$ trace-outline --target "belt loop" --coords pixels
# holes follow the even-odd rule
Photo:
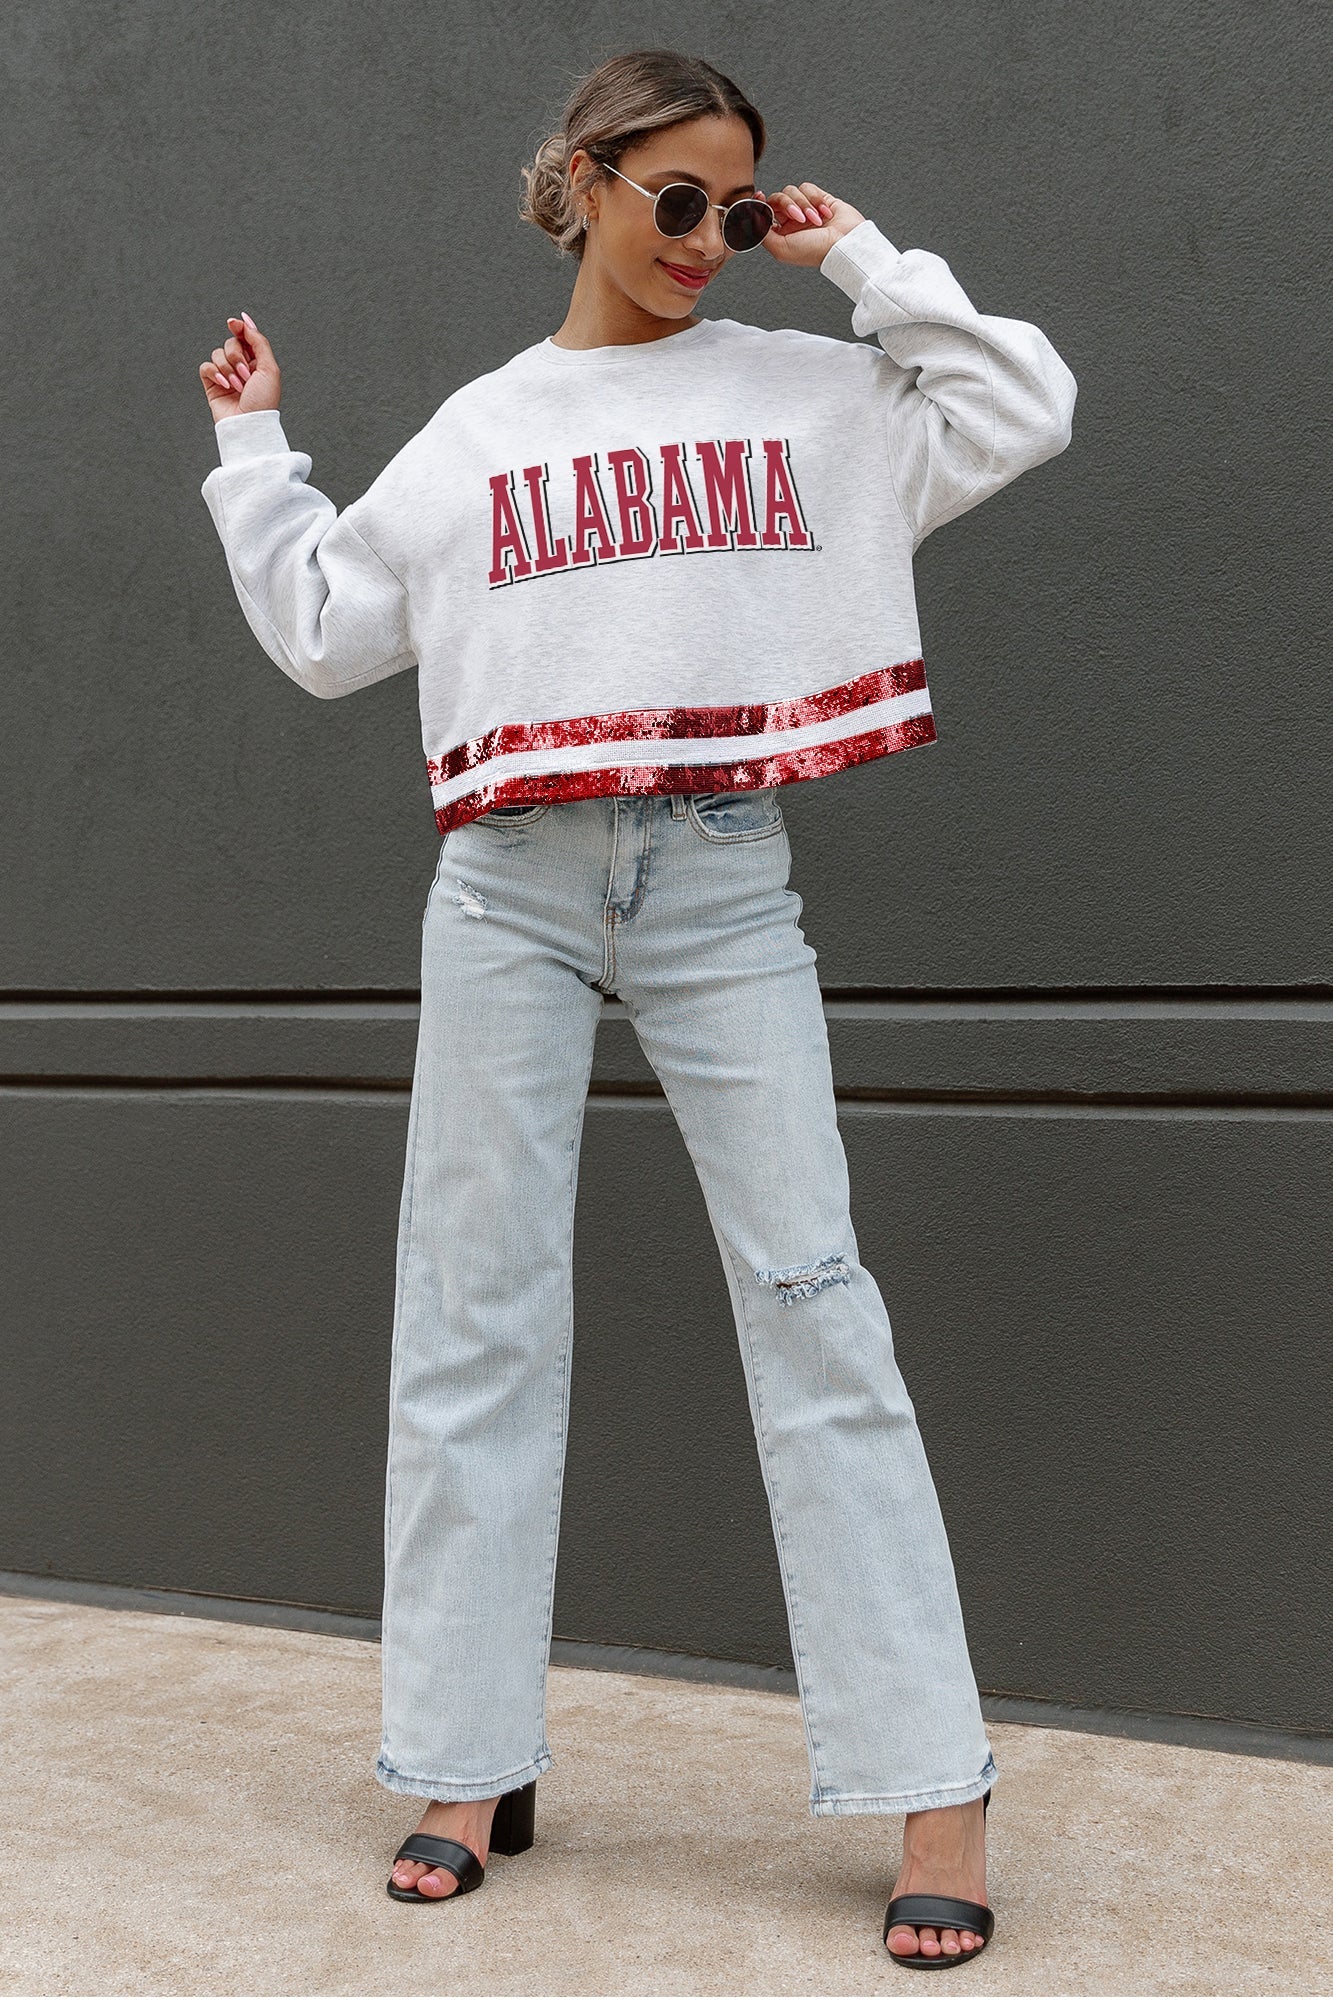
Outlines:
[[[685,795],[674,793],[671,795],[671,815],[673,819],[680,820],[686,817]]]

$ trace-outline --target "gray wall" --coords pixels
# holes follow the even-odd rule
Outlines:
[[[569,7],[232,8],[17,0],[5,13],[7,366],[0,1052],[4,1376],[0,1570],[376,1611],[389,1320],[421,909],[437,855],[409,675],[332,705],[306,698],[265,659],[241,618],[198,487],[216,454],[196,369],[241,306],[270,331],[284,369],[284,422],[321,488],[345,505],[455,387],[558,325],[573,271],[514,217],[518,169],[575,76],[610,51],[668,38],[731,71],[771,120],[761,183],[814,177],[870,214],[894,241],[941,252],[980,306],[1040,323],[1081,384],[1071,450],[925,543],[916,570],[939,744],[784,793],[807,932],[821,956],[861,1254],[883,1287],[950,1528],[979,1683],[1014,1694],[1333,1731],[1328,1615],[1333,973],[1326,567],[1328,132],[1316,119],[1331,16],[1310,5],[1008,6],[961,0],[883,6]],[[577,1246],[578,1337],[555,1629],[561,1635],[789,1665],[785,1616],[723,1278],[689,1160],[622,1015],[608,1009],[586,1131]],[[732,266],[714,311],[851,337],[843,295],[759,255]]]

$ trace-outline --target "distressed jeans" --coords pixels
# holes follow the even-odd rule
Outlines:
[[[423,921],[422,1003],[400,1220],[390,1396],[382,1640],[383,1736],[374,1774],[389,1790],[447,1801],[487,1798],[522,1786],[552,1765],[544,1718],[571,1369],[574,1191],[596,1028],[606,994],[621,999],[663,1088],[699,1177],[730,1293],[786,1603],[816,1814],[899,1813],[973,1800],[997,1775],[972,1673],[946,1529],[879,1288],[858,1257],[814,950],[804,937],[777,787],[740,792],[592,798],[496,810],[447,833]]]

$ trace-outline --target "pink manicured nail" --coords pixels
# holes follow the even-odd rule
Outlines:
[[[256,324],[251,317],[248,312],[243,310],[242,317],[244,321],[248,326],[257,330]]]
[[[231,385],[239,395],[244,385],[234,374],[231,380]]]
[[[248,381],[251,372],[243,361],[237,364],[237,371],[244,381]]]

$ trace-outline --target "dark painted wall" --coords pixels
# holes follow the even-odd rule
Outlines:
[[[518,170],[575,76],[610,51],[668,37],[736,74],[771,120],[761,180],[815,177],[871,214],[894,241],[943,253],[978,304],[1043,325],[1081,384],[1071,450],[925,542],[916,574],[940,743],[783,794],[808,934],[821,955],[862,1256],[881,1281],[946,1510],[982,1687],[1329,1730],[1328,1228],[1333,1004],[1326,675],[1328,132],[1317,120],[1331,18],[1312,6],[998,7],[979,0],[876,6],[595,7],[230,9],[17,0],[1,43],[9,396],[4,420],[0,1120],[4,1180],[0,1568],[375,1610],[389,1313],[420,915],[436,854],[410,675],[336,704],[313,703],[274,669],[247,631],[198,489],[216,454],[196,368],[243,305],[271,332],[284,370],[284,422],[324,491],[346,504],[455,387],[557,325],[573,271],[514,217]],[[561,1634],[788,1664],[785,1619],[722,1273],[688,1160],[622,1018],[609,1009],[584,1143],[573,1420],[556,1615]],[[731,266],[715,311],[851,337],[843,295],[757,255]]]

